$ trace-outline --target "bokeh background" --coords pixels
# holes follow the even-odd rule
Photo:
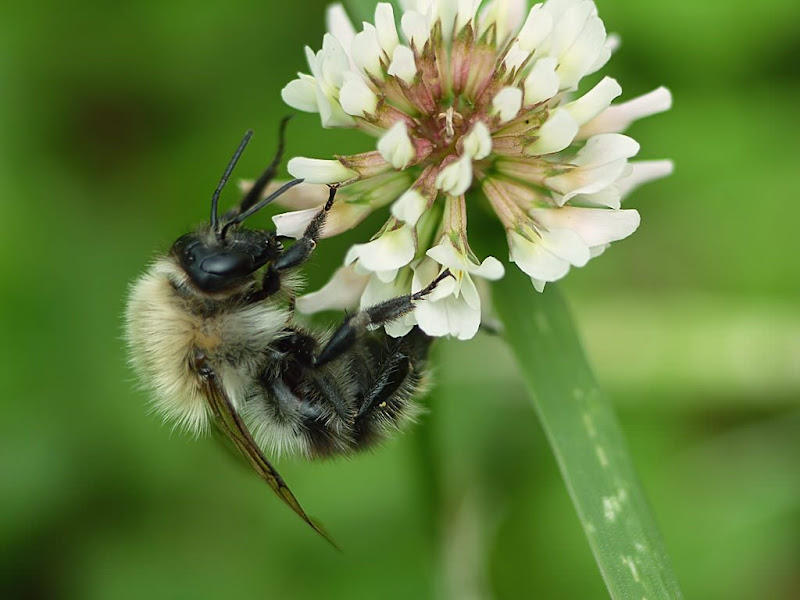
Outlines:
[[[101,599],[332,598],[604,598],[603,584],[511,358],[499,340],[483,335],[468,343],[440,342],[436,351],[438,386],[428,400],[431,410],[413,433],[358,458],[313,464],[281,459],[279,466],[305,506],[324,521],[347,552],[337,555],[307,530],[253,475],[210,441],[179,436],[148,412],[126,364],[120,324],[127,287],[153,255],[207,214],[207,200],[227,159],[246,127],[258,131],[236,174],[255,176],[271,155],[282,107],[278,90],[304,66],[302,45],[321,45],[324,1],[282,2],[248,0],[121,3],[41,1],[6,5],[0,27],[0,287],[2,331],[0,453],[0,597]],[[674,110],[634,125],[644,158],[674,158],[678,170],[672,178],[641,189],[628,201],[644,216],[639,232],[563,282],[598,377],[614,401],[686,597],[717,600],[800,599],[800,271],[798,266],[800,87],[800,5],[794,0],[725,0],[653,2],[598,0],[601,16],[624,43],[604,72],[619,78],[627,99],[666,83],[676,96]],[[291,123],[288,153],[320,156],[366,149],[371,141],[353,132],[322,131],[316,116],[302,115]],[[306,271],[317,287],[368,226],[359,233],[326,242]]]

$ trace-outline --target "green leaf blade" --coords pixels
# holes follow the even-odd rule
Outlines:
[[[597,562],[612,598],[622,600],[642,600],[681,599],[682,595],[639,481],[612,406],[597,384],[586,359],[566,304],[555,286],[550,285],[542,295],[534,291],[528,277],[511,267],[503,280],[495,284],[495,304],[506,331],[506,337],[515,356]]]

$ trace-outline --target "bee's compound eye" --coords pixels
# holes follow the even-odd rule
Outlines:
[[[220,252],[209,256],[203,259],[199,266],[205,273],[221,277],[239,277],[248,275],[254,270],[253,260],[251,256],[245,253],[241,253],[230,251],[226,252]]]

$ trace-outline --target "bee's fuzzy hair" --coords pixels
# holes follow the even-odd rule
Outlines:
[[[258,352],[279,336],[289,317],[289,311],[270,303],[257,304],[208,318],[195,315],[185,306],[185,301],[175,291],[175,285],[186,284],[186,275],[173,259],[166,257],[157,260],[148,271],[133,284],[126,312],[126,336],[130,350],[130,361],[140,378],[152,392],[154,410],[177,427],[198,435],[209,429],[210,409],[201,390],[201,384],[190,363],[190,351],[196,347],[203,347],[212,352],[235,354],[237,359],[251,357],[254,362]],[[243,395],[236,385],[235,369],[228,369],[223,380],[230,389],[226,389],[235,405]]]

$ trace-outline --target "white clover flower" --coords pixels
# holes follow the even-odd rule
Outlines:
[[[311,74],[302,74],[283,89],[283,101],[299,110],[319,113],[323,127],[357,127],[377,139],[375,151],[328,160],[294,158],[288,164],[290,174],[307,182],[295,188],[297,195],[319,183],[342,185],[323,232],[327,237],[356,226],[374,211],[390,205],[391,218],[370,241],[351,247],[343,268],[324,290],[342,298],[322,300],[318,292],[299,299],[297,307],[308,312],[359,301],[362,307],[396,295],[421,289],[447,268],[453,274],[400,322],[386,328],[393,335],[401,335],[416,324],[431,336],[474,337],[481,320],[481,301],[473,278],[493,280],[503,276],[503,265],[492,256],[479,261],[468,245],[466,215],[471,190],[482,192],[506,230],[510,260],[530,276],[537,291],[600,254],[612,242],[628,237],[639,226],[638,212],[621,209],[621,200],[637,186],[670,174],[670,161],[628,162],[639,151],[639,144],[622,133],[633,121],[670,109],[672,95],[664,88],[614,106],[612,102],[623,93],[618,81],[607,77],[581,95],[576,95],[582,78],[601,69],[619,40],[608,36],[593,0],[547,0],[526,12],[524,0],[402,0],[402,14],[396,15],[391,3],[378,3],[374,20],[357,32],[340,4],[328,9],[328,29],[319,52],[305,50]],[[274,217],[280,234],[298,236],[318,208],[304,203],[302,209]]]
[[[424,302],[420,302],[415,312],[417,323],[428,335],[437,336],[450,335],[460,339],[470,339],[477,333],[481,319],[481,300],[472,275],[491,281],[499,279],[504,275],[504,268],[498,259],[490,256],[480,263],[471,250],[464,236],[466,213],[464,196],[456,198],[448,197],[446,209],[446,227],[442,233],[438,244],[427,250],[426,257],[417,263],[411,291],[416,292],[426,287],[447,268],[453,276],[442,281]]]

